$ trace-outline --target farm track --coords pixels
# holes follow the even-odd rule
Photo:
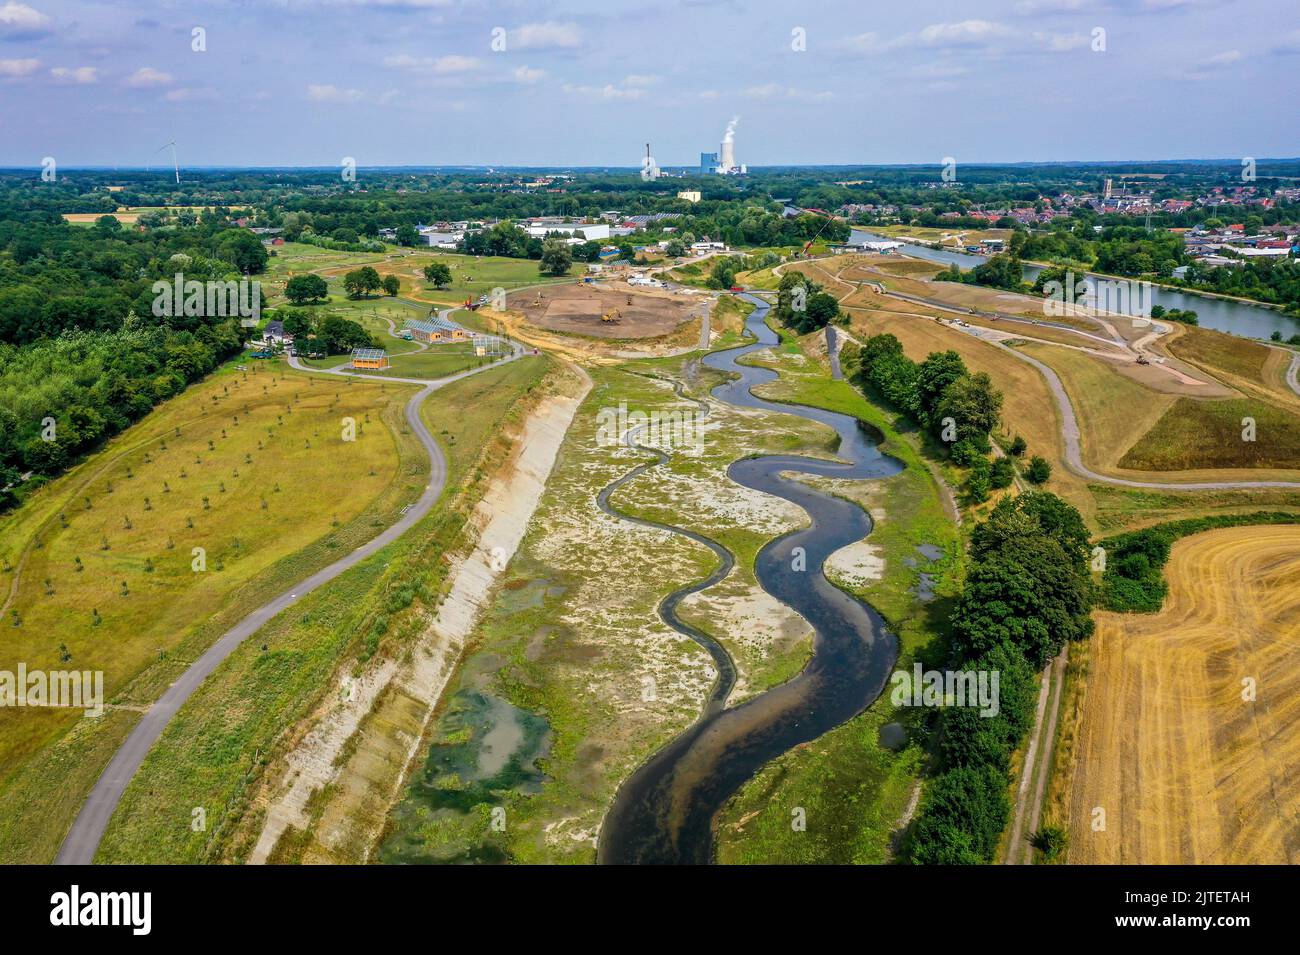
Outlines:
[[[524,353],[517,347],[512,355],[496,363],[435,380],[387,378],[383,380],[421,385],[405,406],[405,420],[430,457],[430,478],[418,500],[387,529],[345,556],[294,585],[244,618],[219,638],[149,707],[114,755],[86,799],[60,849],[56,863],[79,865],[91,864],[116,807],[152,747],[177,712],[210,674],[246,639],[286,609],[392,543],[430,512],[442,493],[447,479],[447,463],[442,451],[420,417],[420,407],[431,393],[450,383],[518,359]],[[289,363],[299,371],[316,371],[299,365],[296,357]],[[329,369],[326,373],[347,374],[340,369]]]

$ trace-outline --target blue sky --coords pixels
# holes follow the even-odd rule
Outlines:
[[[0,165],[36,166],[48,155],[64,166],[162,164],[157,147],[175,139],[181,165],[336,165],[347,155],[361,164],[637,165],[648,139],[659,165],[694,164],[700,151],[714,151],[728,120],[738,115],[736,158],[749,164],[1025,161],[1293,156],[1300,154],[1300,11],[1295,0],[941,0],[912,3],[665,0],[650,3],[463,0],[262,0],[255,2],[0,0]]]

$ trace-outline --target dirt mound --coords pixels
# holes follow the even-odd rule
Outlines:
[[[549,331],[611,339],[643,339],[667,335],[682,324],[705,313],[710,305],[709,298],[682,293],[635,290],[620,280],[591,284],[558,285],[540,290],[526,290],[508,295],[508,308],[522,313],[527,323]],[[603,322],[602,316],[617,310],[618,322]]]

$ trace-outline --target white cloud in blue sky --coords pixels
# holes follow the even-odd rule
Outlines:
[[[694,164],[700,151],[714,151],[728,118],[744,113],[736,157],[749,164],[810,163],[1059,160],[1296,155],[1300,40],[1294,0],[946,0],[900,6],[835,0],[804,5],[768,0],[666,0],[656,3],[453,0],[280,0],[249,2],[0,0],[0,165],[31,165],[52,154],[64,164],[144,164],[161,143],[176,140],[184,161],[197,165],[331,165],[347,154],[364,165],[433,164],[635,165],[648,139],[661,165]],[[194,28],[205,30],[206,51],[194,51]]]

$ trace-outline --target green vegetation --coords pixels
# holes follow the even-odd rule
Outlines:
[[[1202,468],[1267,468],[1290,469],[1300,468],[1300,420],[1295,413],[1265,401],[1247,398],[1215,400],[1179,398],[1149,431],[1128,450],[1119,461],[1120,467],[1151,471],[1172,471]]]
[[[3,588],[24,623],[7,631],[0,669],[14,671],[18,662],[54,668],[68,654],[77,668],[102,670],[109,701],[138,707],[150,704],[217,635],[272,596],[372,536],[418,493],[399,460],[407,453],[397,434],[407,390],[374,382],[326,382],[275,371],[275,365],[257,363],[242,373],[228,368],[163,406],[26,501],[0,524]],[[76,712],[3,708],[0,722],[0,860],[48,861],[103,761],[85,766],[79,761],[107,755],[96,720],[82,720]],[[343,440],[342,420],[355,422],[355,440]],[[325,486],[318,479],[324,470],[338,483]],[[111,733],[126,729],[114,720]]]
[[[406,535],[270,622],[232,654],[176,715],[131,784],[107,832],[97,861],[146,863],[242,861],[261,827],[257,809],[250,801],[261,774],[289,730],[337,685],[330,677],[374,657],[404,652],[423,628],[445,593],[449,565],[444,556],[468,546],[466,519],[485,490],[488,479],[512,446],[504,431],[527,413],[531,399],[545,391],[544,377],[553,366],[550,359],[529,357],[447,385],[423,405],[421,415],[447,454],[449,470],[446,492],[434,510]],[[188,824],[194,806],[208,808],[207,831],[194,832]],[[427,459],[408,463],[407,480],[425,483]]]
[[[891,705],[887,693],[864,713],[813,742],[776,758],[740,789],[718,817],[717,860],[724,863],[791,864],[884,863],[891,857],[891,839],[925,761],[919,710]],[[829,409],[856,417],[882,434],[881,450],[903,462],[904,471],[866,489],[865,507],[877,519],[868,540],[883,559],[883,574],[876,580],[835,582],[871,603],[883,616],[900,641],[900,668],[928,653],[938,641],[961,572],[960,534],[945,511],[941,489],[926,463],[909,421],[871,402],[846,381],[831,379],[822,364],[808,361],[798,341],[786,334],[772,359],[760,356],[760,363],[778,370],[782,378],[761,388],[762,397]],[[894,721],[902,724],[909,741],[894,750],[881,743],[882,728]],[[791,829],[789,810],[796,805],[806,810],[808,829],[799,833]],[[923,574],[932,580],[934,600],[924,600],[918,589]],[[921,547],[943,553],[935,562],[921,558]]]
[[[1228,527],[1265,524],[1288,524],[1300,522],[1300,514],[1288,512],[1258,511],[1250,513],[1223,514],[1173,521],[1103,539],[1099,544],[1105,550],[1106,560],[1101,589],[1101,603],[1106,609],[1119,612],[1156,613],[1162,606],[1168,590],[1162,571],[1173,543],[1180,538],[1205,531]]]
[[[1006,795],[1010,757],[1031,723],[1035,695],[1034,673],[1067,642],[1091,635],[1092,588],[1088,573],[1089,538],[1078,512],[1053,494],[1031,493],[1002,499],[971,535],[969,572],[950,619],[950,665],[956,669],[999,673],[1000,712],[988,719],[971,707],[948,706],[940,710],[937,729],[939,774],[927,785],[919,815],[905,841],[908,860],[921,864],[983,864],[991,861],[1011,810]]]
[[[778,300],[773,312],[778,321],[798,334],[804,334],[822,328],[841,316],[841,311],[837,300],[820,286],[798,272],[789,272],[781,276],[778,286]]]

